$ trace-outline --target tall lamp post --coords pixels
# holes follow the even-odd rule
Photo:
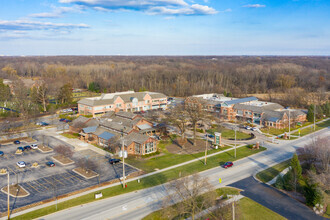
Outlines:
[[[206,140],[205,144],[206,142],[205,147],[205,158],[204,165],[208,164],[207,163],[207,148],[208,138],[207,134],[205,134]]]
[[[236,157],[236,136],[237,138],[236,134],[237,128],[236,125],[234,129],[235,131],[235,159]]]
[[[9,177],[10,175],[8,170],[7,173],[8,177],[8,181],[7,184],[8,182],[7,189],[7,200],[8,210],[7,208],[8,212],[8,220],[10,219],[10,193],[9,189],[10,191],[9,184]]]
[[[314,102],[314,115],[313,113],[314,117],[314,126],[313,127],[315,132],[315,122],[316,114],[315,116],[316,111],[316,107]]]
[[[123,168],[123,188],[126,188],[125,173],[125,159],[124,161],[125,157],[124,145],[123,130],[121,130],[122,147],[122,152]]]

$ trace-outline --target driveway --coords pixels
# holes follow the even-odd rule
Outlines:
[[[295,200],[283,193],[277,190],[272,187],[256,181],[252,176],[228,185],[244,190],[241,194],[255,201],[277,213],[290,220],[297,220],[297,219],[301,220],[306,219],[310,220],[311,219],[316,220],[321,219],[319,220],[327,219],[317,215],[309,208],[303,204]]]

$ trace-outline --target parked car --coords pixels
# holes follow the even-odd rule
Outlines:
[[[259,129],[255,127],[254,127],[250,129],[253,131],[257,131]]]
[[[245,129],[249,130],[253,129],[249,126],[245,126]]]
[[[64,122],[68,123],[72,121],[68,119],[64,119],[66,120]]]
[[[23,161],[19,161],[18,163],[17,161],[17,166],[21,168],[24,168],[26,165],[27,164]]]
[[[19,144],[22,143],[18,140],[15,140],[14,143],[15,144]]]
[[[0,156],[4,156],[4,152],[2,151],[0,151]]]
[[[109,163],[112,164],[114,164],[119,162],[122,160],[113,158],[111,159],[109,159]]]
[[[210,138],[214,138],[214,135],[210,134],[208,134],[209,139]]]
[[[60,122],[63,122],[67,119],[64,118],[59,119]]]
[[[16,149],[19,150],[24,151],[25,150],[23,146],[22,148],[21,146]]]
[[[226,162],[223,166],[223,168],[227,168],[233,166],[233,162]]]
[[[32,144],[31,147],[33,149],[38,149],[38,145],[36,144]]]
[[[24,150],[31,150],[32,149],[31,146],[27,145],[28,146],[24,146]]]
[[[54,167],[55,165],[56,164],[52,161],[48,161],[47,163],[46,161],[46,165],[50,167]]]

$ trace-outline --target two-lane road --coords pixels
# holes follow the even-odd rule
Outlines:
[[[99,201],[68,209],[40,218],[49,220],[82,219],[140,219],[161,207],[161,202],[166,194],[166,184],[161,185],[105,199]],[[260,169],[263,169],[285,160],[291,158],[293,153],[297,148],[302,147],[311,140],[312,137],[317,136],[321,136],[330,137],[330,129],[328,128],[311,135],[306,136],[297,140],[284,142],[283,144],[277,145],[264,143],[268,149],[268,150],[252,156],[236,161],[234,167],[228,169],[224,169],[220,167],[214,168],[200,173],[200,175],[206,178],[209,178],[211,184],[217,187],[225,186],[251,176]],[[222,178],[222,184],[219,183],[219,178]]]

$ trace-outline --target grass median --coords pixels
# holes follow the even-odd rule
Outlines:
[[[126,193],[159,185],[178,178],[181,176],[186,176],[209,169],[216,167],[223,163],[227,161],[234,161],[263,151],[267,149],[261,146],[259,150],[253,150],[246,146],[237,149],[237,158],[234,158],[234,150],[227,151],[221,154],[209,157],[207,161],[207,165],[204,165],[204,161],[198,161],[182,166],[146,177],[141,179],[140,184],[136,181],[128,182],[128,188],[123,189],[121,185],[111,187],[98,191],[103,193],[102,199],[108,198],[114,196]],[[58,203],[56,211],[55,209],[55,205],[43,208],[12,218],[13,219],[33,219],[53,213],[57,211],[63,210],[72,207],[88,203],[95,201],[94,197],[94,193],[90,193],[83,196],[78,197],[70,200]]]
[[[258,173],[257,173],[256,177],[261,181],[265,183],[266,183],[273,179],[274,178],[286,168],[289,167],[290,163],[290,160],[287,160],[283,162],[271,167],[264,170]]]

